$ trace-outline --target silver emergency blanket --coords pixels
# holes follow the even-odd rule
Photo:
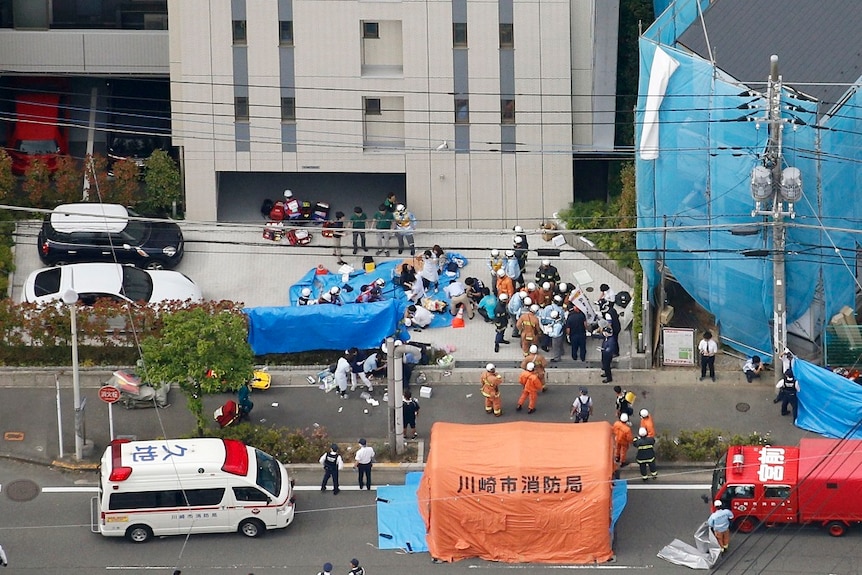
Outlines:
[[[688,567],[694,569],[710,569],[715,565],[721,553],[720,547],[714,535],[705,521],[698,528],[694,534],[695,546],[690,545],[678,539],[675,540],[660,550],[657,556],[671,563]]]

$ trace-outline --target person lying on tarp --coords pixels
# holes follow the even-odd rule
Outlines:
[[[378,302],[384,300],[382,289],[385,284],[385,280],[378,278],[371,284],[361,286],[359,296],[355,299],[356,303],[365,303]]]

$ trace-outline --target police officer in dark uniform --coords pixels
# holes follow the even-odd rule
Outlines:
[[[608,321],[614,338],[615,346],[613,352],[613,356],[615,357],[619,356],[619,335],[621,331],[621,321],[613,303],[606,300],[600,300],[600,310],[604,319]]]
[[[638,433],[638,437],[633,443],[637,450],[636,461],[639,465],[641,476],[643,481],[647,481],[650,477],[657,480],[656,460],[655,455],[655,437],[648,437],[646,428],[640,427]]]
[[[785,371],[783,379],[778,382],[776,386],[778,393],[774,401],[776,403],[781,402],[781,415],[785,416],[791,413],[794,421],[796,420],[798,405],[798,395],[799,388],[798,383],[791,369]],[[791,411],[787,412],[790,405]]]
[[[338,444],[333,443],[329,451],[322,456],[319,461],[323,465],[324,471],[324,476],[321,485],[321,491],[326,491],[329,479],[332,478],[333,486],[333,494],[337,495],[340,491],[339,484],[339,472],[343,467],[343,460],[339,452]]]

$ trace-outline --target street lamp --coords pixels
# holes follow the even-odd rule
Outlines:
[[[79,375],[78,347],[77,332],[77,307],[78,295],[76,291],[69,289],[62,294],[62,301],[70,308],[71,322],[71,343],[73,386],[73,398],[75,413],[75,456],[77,460],[83,459],[83,447],[84,443],[83,432],[83,414],[81,402],[81,397]]]

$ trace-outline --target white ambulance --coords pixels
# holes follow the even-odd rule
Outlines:
[[[105,536],[124,536],[134,542],[142,543],[156,536],[196,533],[239,532],[250,537],[260,536],[268,529],[284,528],[293,521],[295,513],[293,483],[283,465],[272,456],[236,440],[212,438],[139,441],[117,440],[111,442],[101,460],[99,496],[92,501],[92,530]]]

